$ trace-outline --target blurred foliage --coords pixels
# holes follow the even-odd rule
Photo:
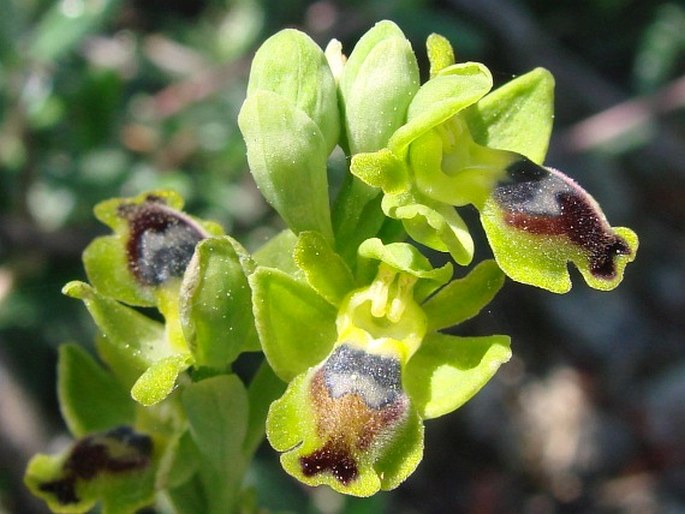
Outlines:
[[[14,374],[39,402],[44,423],[52,434],[61,428],[54,392],[54,359],[59,342],[92,340],[92,327],[82,306],[58,293],[66,281],[83,277],[79,253],[100,229],[92,215],[92,205],[108,197],[134,195],[146,189],[173,188],[185,197],[189,213],[216,220],[251,250],[278,228],[246,173],[245,148],[236,125],[252,53],[261,41],[284,26],[301,27],[323,45],[333,36],[341,40],[345,49],[378,19],[388,18],[397,22],[424,57],[420,44],[431,31],[442,33],[455,44],[459,60],[481,60],[495,71],[498,82],[528,70],[519,67],[530,41],[524,31],[514,45],[502,41],[495,22],[497,10],[515,9],[579,62],[583,70],[600,78],[617,96],[603,99],[602,92],[578,90],[558,82],[558,91],[575,92],[575,96],[558,96],[557,132],[591,113],[587,96],[608,108],[612,102],[655,92],[685,73],[685,7],[678,1],[631,0],[483,2],[476,13],[461,0],[338,1],[216,0],[0,0],[0,358],[10,363]],[[685,116],[682,97],[663,117],[661,125],[612,149],[596,148],[580,155],[552,149],[551,164],[556,157],[599,198],[611,218],[636,227],[645,248],[627,285],[608,302],[590,293],[573,293],[567,301],[538,302],[533,293],[516,293],[504,301],[506,332],[515,332],[515,347],[533,375],[565,361],[601,374],[593,379],[608,387],[602,401],[611,402],[613,392],[642,379],[656,379],[685,359],[682,341],[685,280],[684,203]],[[475,440],[463,422],[455,430],[439,424],[431,437],[463,438],[476,443],[460,447],[462,467],[448,469],[450,453],[428,456],[424,481],[399,492],[394,504],[436,513],[435,505],[465,508],[465,498],[441,504],[441,490],[457,495],[451,484],[470,480],[466,467],[473,464],[477,476],[514,458],[497,452],[497,443]],[[368,503],[305,494],[267,464],[276,458],[266,451],[254,471],[256,484],[273,509],[305,512],[380,512],[390,497],[380,496]],[[14,474],[23,470],[24,462],[13,464],[0,454],[0,507],[23,512]],[[568,334],[552,347],[546,344],[546,326],[561,326]],[[466,495],[486,494],[476,487],[512,487],[486,480],[461,491]],[[521,490],[543,487],[533,472],[522,478]],[[585,505],[559,501],[560,507],[535,512],[569,512]],[[596,306],[599,323],[577,323],[591,309]],[[684,456],[669,479],[682,485]],[[674,511],[685,508],[685,498],[669,492]],[[522,511],[524,492],[508,500],[514,511]],[[626,415],[627,407],[620,401],[611,407],[612,416]],[[664,464],[638,452],[649,470]],[[282,501],[274,505],[275,489]]]

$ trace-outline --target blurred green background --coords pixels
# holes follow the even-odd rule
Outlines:
[[[433,31],[449,37],[460,60],[479,60],[489,65],[498,84],[539,65],[549,68],[557,78],[556,127],[547,163],[574,177],[598,199],[612,224],[633,227],[642,240],[636,263],[628,267],[624,284],[611,294],[589,291],[578,281],[570,295],[556,296],[510,283],[487,312],[458,329],[465,334],[511,333],[515,357],[473,401],[451,416],[427,423],[426,456],[418,471],[396,491],[367,500],[347,500],[326,490],[305,490],[279,470],[274,452],[264,446],[251,474],[263,503],[275,512],[346,513],[685,513],[685,28],[685,4],[676,1],[598,0],[524,1],[488,0],[309,1],[241,0],[0,0],[0,514],[46,512],[21,486],[21,476],[29,455],[58,447],[67,438],[54,395],[56,345],[70,340],[89,345],[95,330],[82,305],[59,294],[67,280],[84,278],[79,256],[88,241],[105,230],[93,219],[91,207],[100,200],[166,186],[182,193],[192,214],[217,220],[251,250],[277,231],[280,223],[261,199],[246,169],[245,149],[236,125],[252,54],[263,39],[285,26],[304,30],[323,46],[332,36],[341,40],[348,54],[356,40],[378,19],[396,20],[412,43],[426,72],[424,40]]]

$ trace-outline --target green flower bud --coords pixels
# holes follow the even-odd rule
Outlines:
[[[408,106],[419,87],[419,70],[411,45],[397,25],[389,21],[383,21],[378,23],[361,38],[350,55],[340,78],[340,91],[344,107],[344,120],[348,150],[350,154],[375,151],[387,146],[388,139],[405,121]]]

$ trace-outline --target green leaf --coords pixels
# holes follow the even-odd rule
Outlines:
[[[149,367],[139,378],[133,386],[131,390],[131,396],[142,405],[148,407],[157,403],[165,399],[175,388],[178,375],[189,367],[192,363],[192,356],[188,354],[176,354],[156,362]]]
[[[428,331],[439,330],[454,326],[475,316],[487,305],[491,302],[494,297],[504,284],[504,275],[494,260],[485,260],[480,263],[465,277],[451,282],[426,301],[422,306],[428,319]]]
[[[257,51],[252,62],[247,90],[248,97],[260,91],[268,91],[278,94],[288,103],[307,114],[310,119],[318,126],[325,140],[326,156],[330,153],[337,143],[340,129],[340,124],[336,84],[322,49],[307,35],[294,29],[285,29],[267,39]]]
[[[287,102],[277,94],[259,90],[246,99],[239,114],[238,122],[247,146],[248,160],[251,171],[262,194],[286,222],[291,230],[296,233],[307,230],[320,231],[327,239],[333,240],[328,197],[327,170],[326,166],[328,154],[325,141],[319,128],[305,112]]]
[[[482,337],[462,337],[433,333],[426,338],[419,349],[410,360],[404,370],[403,385],[423,419],[435,418],[454,411],[474,396],[492,377],[501,365],[511,358],[510,341],[509,336],[497,335]]]
[[[342,99],[347,141],[350,154],[376,151],[386,146],[389,138],[405,121],[407,108],[419,87],[419,72],[417,62],[410,44],[400,29],[392,22],[386,20],[378,23],[361,38],[350,55],[340,79],[340,91]]]
[[[336,254],[322,235],[316,232],[302,232],[299,238],[293,254],[295,261],[304,274],[310,286],[320,295],[334,306],[339,306],[345,295],[354,288],[354,281],[350,270],[340,256]]]
[[[58,396],[61,411],[71,433],[80,438],[89,433],[100,431],[116,426],[133,424],[135,413],[135,405],[131,400],[129,392],[109,373],[104,369],[82,348],[73,344],[60,346],[58,364]]]
[[[74,281],[67,284],[63,289],[63,293],[71,297],[83,300],[103,336],[99,338],[97,347],[99,355],[109,366],[126,387],[130,388],[144,371],[155,362],[174,354],[166,338],[163,325],[116,301],[101,295],[86,283]]]
[[[388,143],[388,147],[398,156],[405,156],[408,145],[424,133],[446,121],[484,96],[492,86],[492,77],[488,69],[480,63],[467,62],[453,65],[443,69],[438,76],[423,84],[409,106],[407,116],[408,122],[394,133]]]
[[[287,382],[306,369],[322,360],[330,351],[334,343],[336,335],[335,325],[336,309],[322,298],[309,287],[276,269],[259,267],[249,278],[253,291],[253,306],[258,332],[266,358],[278,377]]]
[[[464,118],[468,125],[473,139],[483,146],[516,152],[539,164],[543,162],[547,151],[554,118],[554,80],[550,72],[542,68],[536,68],[493,91],[464,112]]]
[[[254,265],[244,249],[234,240],[227,236],[217,238],[208,238],[197,245],[194,258],[189,265],[181,287],[180,300],[181,321],[184,334],[198,366],[208,366],[223,370],[243,351],[260,349],[252,312],[251,292],[246,276],[253,269]]]
[[[208,513],[233,512],[235,507],[246,464],[242,452],[248,421],[248,407],[247,393],[241,381],[234,375],[220,375],[189,385],[184,391],[182,397],[183,405],[187,413],[192,437],[207,465],[200,469],[208,500]]]

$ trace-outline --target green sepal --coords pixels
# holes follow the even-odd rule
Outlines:
[[[247,154],[251,172],[263,196],[281,216],[294,233],[308,230],[318,231],[331,241],[333,236],[328,199],[327,163],[328,151],[321,130],[305,112],[284,100],[281,96],[267,91],[259,90],[245,100],[238,117],[238,122],[247,146]]]
[[[331,247],[322,235],[316,232],[302,232],[295,247],[293,255],[295,261],[304,274],[309,285],[322,297],[334,306],[339,306],[346,294],[355,287],[351,271],[342,259]]]
[[[463,322],[477,315],[485,306],[489,304],[504,284],[505,275],[493,260],[485,260],[480,263],[467,275],[463,278],[452,281],[425,302],[422,306],[428,320],[428,330],[433,331],[448,328]]]
[[[285,29],[272,36],[263,43],[256,53],[252,62],[247,90],[248,97],[259,91],[268,91],[278,94],[288,103],[306,113],[319,128],[325,141],[325,151],[327,156],[338,142],[340,123],[336,83],[322,49],[307,35],[294,29]]]
[[[372,152],[387,146],[388,138],[404,123],[408,105],[419,88],[419,69],[411,45],[397,25],[390,21],[386,20],[377,23],[357,42],[344,67],[339,83],[339,88],[342,101],[347,144],[350,156],[362,152]]]
[[[436,77],[423,84],[409,106],[407,116],[407,123],[394,133],[390,139],[387,146],[399,157],[404,157],[410,143],[432,128],[437,126],[449,119],[484,96],[492,88],[492,77],[488,69],[482,63],[468,62],[453,65],[443,69]]]
[[[623,227],[608,227],[611,231],[625,242],[629,252],[625,254],[616,254],[612,256],[615,273],[610,277],[595,276],[590,269],[590,260],[587,250],[573,243],[564,235],[538,235],[511,227],[502,218],[502,212],[495,200],[489,199],[485,204],[480,217],[495,258],[500,268],[513,280],[545,289],[555,293],[563,294],[569,291],[572,285],[568,268],[569,261],[574,264],[590,287],[604,291],[612,290],[619,285],[622,280],[626,265],[634,260],[639,244],[638,236],[630,229]]]
[[[501,365],[511,358],[510,341],[509,336],[499,335],[480,337],[460,337],[436,333],[432,333],[425,338],[420,348],[412,357],[404,369],[403,382],[404,387],[423,419],[435,418],[454,411],[470,399],[490,380]]]
[[[336,337],[335,327],[336,309],[307,285],[276,269],[259,267],[249,278],[253,293],[253,307],[257,329],[266,358],[278,377],[288,382],[300,373],[320,361],[330,352]]]
[[[401,221],[408,234],[416,241],[428,247],[441,252],[448,252],[459,265],[466,266],[471,262],[474,252],[474,243],[466,224],[456,210],[451,206],[443,204],[425,197],[417,192],[394,195],[385,195],[382,202],[383,211],[390,217]]]
[[[199,470],[207,498],[208,514],[216,514],[235,511],[239,490],[247,463],[242,452],[246,433],[249,407],[245,388],[236,375],[220,375],[190,385],[183,391],[182,402],[188,417],[190,433],[205,463]]]
[[[420,302],[434,291],[448,282],[452,278],[453,266],[449,262],[439,268],[434,268],[425,256],[421,254],[417,248],[410,244],[401,242],[385,244],[378,238],[372,238],[363,242],[358,248],[359,260],[359,271],[360,277],[370,277],[375,274],[378,263],[383,263],[400,272],[413,276],[418,280],[414,288],[414,296]]]
[[[225,369],[244,351],[258,351],[260,347],[256,332],[252,310],[251,292],[246,276],[254,270],[255,265],[244,248],[236,241],[228,236],[205,239],[197,245],[194,257],[187,269],[180,291],[180,316],[184,334],[197,366],[207,366],[219,369]]]
[[[130,388],[144,371],[155,362],[175,354],[167,341],[163,325],[116,301],[100,294],[88,284],[74,280],[63,287],[63,293],[68,296],[82,300],[86,306],[103,336],[97,339],[97,347],[99,355],[126,387]]]
[[[298,238],[291,230],[285,229],[270,239],[252,254],[252,258],[256,264],[260,266],[278,269],[290,275],[298,277],[302,276],[301,270],[297,266],[293,258],[294,247],[297,242]]]
[[[467,123],[474,141],[483,146],[520,153],[539,165],[543,162],[547,151],[554,118],[554,79],[550,72],[542,68],[536,68],[491,92],[463,113],[463,118]]]
[[[157,403],[165,399],[175,388],[177,379],[180,373],[186,370],[193,362],[191,354],[177,354],[164,358],[152,364],[138,379],[131,389],[131,397],[144,406],[148,407]]]
[[[44,500],[53,512],[68,514],[85,513],[100,503],[102,514],[133,514],[141,508],[153,503],[155,495],[155,478],[157,463],[163,448],[159,442],[148,437],[136,434],[135,437],[147,437],[151,445],[144,448],[128,441],[112,436],[115,430],[93,434],[79,440],[60,454],[54,455],[38,454],[29,461],[24,479],[25,483],[34,495]],[[77,446],[81,450],[73,453]]]
[[[409,174],[406,165],[400,160],[389,149],[385,148],[376,152],[370,153],[360,153],[352,156],[350,167],[350,172],[365,183],[371,186],[382,189],[385,194],[396,194],[404,192],[410,187]]]
[[[71,433],[77,437],[83,437],[89,433],[101,431],[120,425],[132,425],[135,417],[135,405],[130,396],[129,391],[125,388],[106,370],[81,347],[74,344],[66,344],[59,347],[57,391],[61,413]]]
[[[448,39],[436,33],[433,33],[428,36],[426,43],[427,54],[430,64],[430,79],[434,78],[439,72],[455,63],[455,56],[453,48]]]

